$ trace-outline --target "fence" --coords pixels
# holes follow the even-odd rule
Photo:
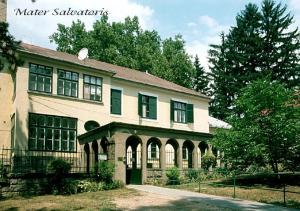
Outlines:
[[[84,152],[71,152],[73,153],[65,152],[52,152],[38,151],[22,150],[16,149],[2,148],[0,151],[0,171],[1,175],[10,173],[17,174],[40,173],[45,173],[47,169],[47,166],[50,161],[58,158],[66,161],[70,163],[72,167],[71,173],[83,173],[87,172],[87,166]]]
[[[228,190],[230,195],[234,198],[239,198],[239,194],[237,192],[238,189],[251,190],[260,190],[273,192],[277,192],[281,193],[282,204],[286,207],[288,198],[286,194],[297,194],[297,199],[295,203],[300,207],[300,172],[284,172],[275,174],[275,173],[240,174],[225,172],[218,172],[222,174],[222,177],[216,178],[206,179],[203,175],[207,174],[209,177],[209,174],[214,174],[211,172],[206,172],[205,174],[203,170],[197,170],[185,171],[181,170],[179,175],[184,175],[185,179],[186,180],[178,179],[169,180],[169,185],[170,185],[176,188],[178,187],[186,189],[190,189],[194,191],[207,193],[206,189],[213,188],[232,188]],[[290,187],[296,187],[295,190],[289,190]],[[177,185],[181,182],[184,184]]]

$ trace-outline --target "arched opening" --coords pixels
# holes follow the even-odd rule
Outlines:
[[[93,167],[95,172],[98,172],[98,159],[99,161],[98,156],[99,151],[98,144],[98,143],[95,139],[92,143],[93,157]]]
[[[108,141],[106,137],[104,137],[101,139],[100,146],[101,146],[100,149],[100,153],[102,154],[106,154],[107,156],[108,152]]]
[[[202,166],[201,164],[202,160],[201,158],[206,154],[208,149],[208,145],[205,141],[201,141],[199,145],[198,146],[197,152],[198,158],[198,167],[201,168]]]
[[[166,168],[170,168],[173,167],[178,166],[177,157],[178,144],[176,140],[174,139],[169,139],[166,144],[165,148],[166,164]]]
[[[129,184],[140,184],[142,183],[141,166],[141,143],[142,143],[139,137],[137,136],[130,136],[126,141],[126,183]]]
[[[86,172],[89,173],[90,173],[90,148],[88,143],[87,142],[84,146],[85,157],[86,159],[85,158],[86,162]]]
[[[185,169],[189,168],[193,168],[193,154],[194,146],[192,142],[188,140],[187,140],[183,143],[182,152],[182,168]]]
[[[160,168],[160,151],[161,143],[159,139],[155,138],[150,138],[147,143],[147,168],[156,169]]]

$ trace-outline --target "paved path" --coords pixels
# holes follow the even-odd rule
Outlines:
[[[256,210],[279,211],[285,211],[289,210],[290,211],[296,209],[291,209],[278,206],[251,201],[236,199],[225,197],[210,195],[199,193],[182,190],[178,190],[148,185],[128,185],[127,188],[132,188],[137,190],[151,193],[170,197],[174,197],[174,199],[179,200],[189,201],[194,204],[195,202],[199,203],[198,209],[192,209],[195,210],[201,210],[201,204],[209,204],[214,206],[222,210]]]

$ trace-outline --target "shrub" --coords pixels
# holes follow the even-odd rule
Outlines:
[[[95,170],[98,170],[94,172],[97,172],[97,180],[100,181],[105,182],[107,184],[112,183],[113,181],[114,168],[114,164],[108,161],[102,161],[98,163],[98,164],[95,168]]]
[[[173,167],[171,168],[166,171],[166,175],[168,179],[167,184],[171,184],[175,185],[176,184],[180,184],[180,172],[178,168],[177,167]]]
[[[114,189],[123,188],[125,186],[123,182],[118,180],[115,180],[110,183],[104,185],[104,190],[110,190]]]
[[[206,170],[209,170],[210,167],[215,167],[216,165],[216,158],[212,153],[208,153],[206,154],[202,157],[201,162],[202,167]]]
[[[194,181],[198,178],[199,170],[193,169],[187,169],[189,170],[185,173],[185,177],[190,181]]]
[[[78,185],[78,192],[92,192],[101,191],[105,189],[105,184],[104,182],[100,182],[89,180],[81,180]]]
[[[66,175],[70,172],[71,168],[71,164],[61,159],[55,159],[51,161],[50,161],[47,166],[47,173],[49,173],[51,175],[49,179],[50,180],[49,183],[50,187],[49,188],[52,193],[57,194],[65,194],[68,187],[68,184],[66,180],[65,179]]]

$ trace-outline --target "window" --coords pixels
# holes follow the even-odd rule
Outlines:
[[[121,115],[121,102],[122,104],[121,99],[122,92],[121,90],[111,89],[111,114],[114,114]]]
[[[42,92],[51,93],[52,91],[52,67],[49,67],[41,65],[33,64],[29,64],[29,73],[29,90]]]
[[[97,101],[102,101],[102,78],[93,76],[85,75],[84,76],[84,99],[87,99]]]
[[[62,95],[74,97],[78,97],[78,81],[79,75],[78,73],[62,70],[59,69],[58,72],[58,80],[57,91],[58,95]]]
[[[193,123],[194,119],[193,115],[193,104],[189,104],[181,102],[173,101],[171,101],[171,120],[175,122],[182,123]]]
[[[153,119],[157,119],[157,99],[156,97],[139,94],[139,107],[138,105],[139,111],[139,115],[143,118]]]
[[[53,151],[76,152],[77,126],[77,119],[73,118],[47,115],[29,113],[29,142],[28,146],[29,150]]]

